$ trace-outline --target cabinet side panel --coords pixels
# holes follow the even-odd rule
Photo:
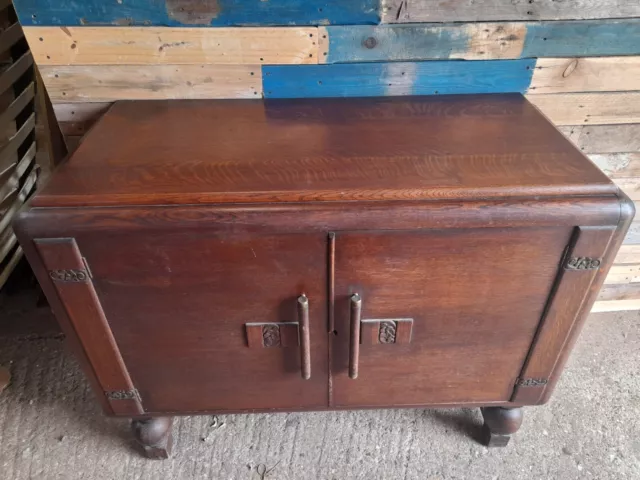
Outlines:
[[[523,370],[518,380],[511,400],[518,403],[531,404],[540,403],[556,365],[566,347],[567,342],[580,317],[583,306],[589,299],[589,292],[599,270],[603,265],[605,253],[615,231],[614,227],[577,227],[573,239],[561,266],[557,281]]]
[[[98,393],[106,396],[114,413],[120,415],[135,415],[144,413],[139,397],[133,385],[119,352],[92,283],[90,270],[85,263],[73,238],[53,238],[51,239],[35,239],[34,243],[66,313],[85,350],[87,357],[93,368],[103,391]]]

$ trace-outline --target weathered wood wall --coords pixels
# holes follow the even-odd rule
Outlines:
[[[70,145],[74,145],[114,100],[173,98],[278,98],[380,95],[428,95],[500,92],[522,92],[631,197],[640,200],[640,0],[628,0],[336,0],[86,0],[77,3],[58,0],[14,0],[34,57]],[[594,310],[640,309],[640,218],[632,227]]]

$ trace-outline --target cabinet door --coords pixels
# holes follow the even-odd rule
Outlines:
[[[124,234],[115,233],[85,234],[75,236],[79,250],[91,269],[93,285],[116,344],[145,412],[239,411],[245,409],[291,409],[326,406],[328,397],[328,356],[326,292],[326,235],[264,235],[235,225],[223,232],[204,229],[181,231],[149,231]],[[304,293],[308,299],[310,379],[303,379],[298,331],[300,316],[298,299]]]
[[[460,229],[417,232],[346,232],[336,234],[335,255],[334,339],[332,346],[333,405],[338,406],[427,405],[508,401],[534,336],[571,233],[571,228],[521,229],[484,229]],[[350,346],[352,319],[359,315],[360,342]],[[350,362],[357,362],[357,378],[349,378]],[[354,293],[360,296],[360,313],[354,300]]]

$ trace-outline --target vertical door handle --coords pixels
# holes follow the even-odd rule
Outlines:
[[[360,295],[356,293],[351,296],[350,301],[350,344],[349,367],[349,377],[352,379],[356,379],[358,375],[358,367],[359,355],[360,337],[361,311],[362,301]]]
[[[297,298],[299,299],[297,305],[298,309],[299,333],[301,361],[301,370],[302,378],[306,380],[311,378],[310,340],[309,323],[309,304],[307,296],[304,294]]]

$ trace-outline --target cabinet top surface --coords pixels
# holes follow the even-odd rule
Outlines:
[[[90,131],[72,157],[61,166],[31,204],[35,206],[91,206],[336,201],[431,200],[615,194],[617,190],[608,178],[566,140],[523,96],[508,95],[286,100],[142,101],[117,102]]]

